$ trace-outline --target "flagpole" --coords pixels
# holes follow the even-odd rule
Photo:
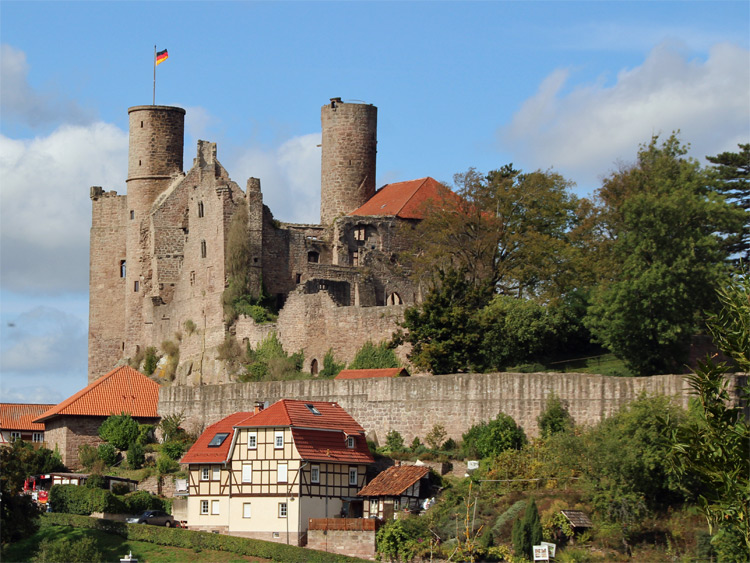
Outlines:
[[[152,105],[155,105],[155,93],[156,71],[156,45],[154,45],[154,54],[153,63],[154,67],[153,86],[153,92]]]

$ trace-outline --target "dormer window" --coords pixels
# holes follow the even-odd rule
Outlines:
[[[319,410],[312,404],[306,404],[307,409],[313,414],[317,416],[322,416]]]
[[[347,448],[353,449],[355,447],[355,443],[356,441],[354,436],[348,436],[346,441],[347,445]]]
[[[229,433],[217,433],[208,444],[208,447],[218,447],[222,445],[222,444],[229,435]]]

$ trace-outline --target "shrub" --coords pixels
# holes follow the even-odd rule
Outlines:
[[[386,435],[386,447],[388,451],[393,452],[399,452],[404,450],[405,446],[404,440],[401,434],[396,430],[390,430]]]
[[[179,355],[179,346],[170,340],[166,340],[161,343],[161,349],[164,354],[171,356]]]
[[[541,436],[546,438],[556,433],[564,431],[572,426],[572,419],[567,409],[560,399],[553,393],[548,396],[544,411],[537,417],[537,421]]]
[[[96,473],[91,473],[84,483],[85,488],[96,489],[102,489],[106,487],[106,482],[104,477],[100,474]]]
[[[113,415],[107,418],[100,426],[98,431],[100,438],[111,444],[116,448],[120,450],[127,450],[131,445],[137,441],[140,435],[140,425],[132,418],[130,414],[123,413],[119,415]]]
[[[349,365],[349,369],[379,369],[400,367],[400,363],[393,349],[389,348],[388,343],[383,342],[376,346],[371,342],[366,342],[358,351],[352,361]]]
[[[42,541],[36,554],[31,561],[35,563],[56,563],[60,562],[75,563],[99,563],[104,561],[102,553],[96,547],[96,542],[94,538],[90,537],[84,537],[76,540],[70,540],[66,538],[51,539],[47,538]]]
[[[197,327],[196,326],[194,322],[192,320],[188,319],[183,324],[185,331],[189,334],[187,335],[192,335],[195,331]]]
[[[185,419],[184,413],[181,412],[164,416],[159,423],[159,428],[161,429],[162,437],[162,442],[168,442],[178,438],[185,433],[181,426]]]
[[[542,540],[543,534],[542,527],[538,511],[533,497],[527,504],[523,518],[516,520],[513,529],[512,537],[514,549],[517,555],[533,559],[532,546],[539,545]]]
[[[85,469],[90,470],[93,465],[99,458],[97,449],[89,444],[83,444],[79,446],[78,455],[79,461]]]
[[[323,366],[318,375],[321,378],[332,379],[345,367],[345,364],[336,362],[332,348],[329,348],[324,357]]]
[[[435,424],[428,434],[425,436],[425,440],[431,449],[436,450],[438,449],[445,439],[447,435],[447,433],[444,426],[440,424]]]
[[[217,358],[226,364],[228,370],[232,373],[238,372],[241,368],[243,356],[242,349],[235,337],[230,334],[227,334],[224,341],[217,347]]]
[[[186,448],[185,444],[182,442],[178,442],[174,441],[162,444],[161,448],[161,452],[167,457],[175,461],[179,460],[185,452]]]
[[[146,491],[137,491],[126,494],[123,500],[124,504],[124,512],[131,514],[139,514],[147,510],[153,509],[170,511],[166,505],[164,500]]]
[[[500,412],[497,417],[489,422],[483,421],[471,427],[463,436],[463,452],[466,457],[474,457],[487,458],[498,454],[508,449],[519,449],[527,442],[523,431],[510,416]]]
[[[175,460],[168,456],[162,453],[157,458],[156,463],[156,467],[159,474],[162,475],[179,471],[180,467],[179,463]]]
[[[157,351],[155,347],[148,347],[145,352],[144,365],[143,370],[145,374],[149,376],[153,374],[156,368],[159,358],[156,353]]]
[[[144,450],[142,446],[136,442],[131,445],[127,452],[127,464],[129,469],[140,469],[145,462],[145,454]]]
[[[121,500],[109,491],[104,489],[83,487],[74,485],[55,485],[50,489],[49,501],[54,512],[58,512],[72,514],[87,515],[93,512],[123,512],[124,506]]]
[[[114,466],[117,462],[118,456],[117,449],[111,444],[109,443],[99,444],[97,451],[98,458],[107,466]]]

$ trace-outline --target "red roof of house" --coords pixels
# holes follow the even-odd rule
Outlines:
[[[373,463],[374,459],[367,445],[364,435],[355,436],[355,448],[348,448],[346,444],[346,436],[338,432],[309,430],[305,429],[291,429],[295,445],[302,459],[313,461],[366,464]]]
[[[396,377],[409,376],[409,374],[405,368],[386,368],[382,369],[346,369],[341,371],[334,379],[357,379],[368,378],[391,377]]]
[[[296,447],[303,459],[352,463],[372,463],[374,460],[367,446],[363,428],[343,409],[337,403],[329,402],[292,400],[284,399],[257,413],[245,412],[235,413],[208,427],[181,460],[181,463],[219,463],[227,460],[231,454],[230,449],[235,430],[239,428],[280,427],[290,427]],[[209,442],[219,433],[229,433],[219,447],[208,447]],[[346,438],[350,435],[355,436],[355,448],[346,447]]]
[[[210,426],[203,432],[179,462],[184,463],[217,463],[226,461],[229,457],[231,444],[234,436],[234,428],[240,422],[254,415],[252,412],[239,412],[229,416]],[[229,433],[220,446],[214,447],[207,446],[215,436],[220,433]]]
[[[342,408],[334,402],[310,401],[283,399],[249,418],[236,426],[243,427],[283,427],[335,430],[342,431],[348,435],[364,433],[364,429]],[[315,414],[312,409],[316,410],[321,414]]]
[[[33,420],[55,405],[51,404],[24,404],[0,403],[0,429],[7,430],[15,430],[44,431],[45,427],[44,423],[35,423]]]
[[[75,394],[37,417],[34,422],[42,422],[57,416],[67,415],[90,416],[108,416],[115,414],[127,413],[134,417],[151,418],[158,418],[157,409],[159,384],[129,366],[122,366],[111,371]]]
[[[439,202],[444,199],[457,200],[459,196],[432,178],[427,177],[419,179],[403,182],[388,184],[379,189],[363,206],[348,214],[354,216],[395,216],[405,219],[424,219],[428,202]]]
[[[399,496],[407,489],[426,475],[429,471],[428,466],[406,465],[392,466],[379,474],[357,494],[360,496]]]

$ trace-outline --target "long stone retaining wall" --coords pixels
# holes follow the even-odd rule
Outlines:
[[[584,374],[558,373],[531,374],[509,373],[455,374],[450,375],[354,380],[311,380],[210,385],[195,387],[178,386],[161,388],[158,411],[161,416],[178,413],[185,414],[187,430],[198,431],[228,415],[240,411],[252,411],[255,401],[274,402],[283,398],[328,401],[336,401],[364,427],[370,438],[384,443],[387,432],[394,429],[400,432],[408,444],[416,435],[422,439],[436,424],[442,424],[450,437],[457,439],[475,423],[495,418],[500,411],[512,416],[530,437],[538,433],[536,420],[552,392],[563,401],[577,424],[593,425],[643,393],[668,395],[679,405],[686,407],[690,397],[690,389],[682,375],[623,378]],[[732,396],[738,401],[738,386],[748,386],[747,376],[729,376]]]

